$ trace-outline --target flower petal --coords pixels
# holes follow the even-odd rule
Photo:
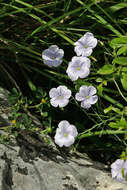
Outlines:
[[[63,98],[60,102],[59,100],[59,107],[64,107],[68,104],[69,100],[64,98],[64,100]]]
[[[71,90],[69,90],[66,86],[62,86],[62,85],[58,87],[62,96],[67,99],[71,97]]]
[[[50,67],[53,67],[55,63],[55,60],[43,60],[44,64]]]
[[[84,109],[89,109],[91,106],[91,104],[87,101],[82,101],[81,103],[81,107],[86,108]]]
[[[42,59],[46,60],[50,60],[49,54],[49,50],[47,49],[43,51],[42,54]]]
[[[57,102],[55,98],[51,98],[53,99],[50,99],[50,102],[53,107],[58,107],[59,103],[58,100]]]
[[[111,169],[112,178],[114,178],[118,175],[118,171],[113,169]]]
[[[80,93],[76,93],[75,98],[77,101],[83,101],[84,99],[84,95],[83,95]]]
[[[59,128],[63,130],[65,130],[65,129],[69,127],[69,122],[66,120],[61,121],[58,125],[58,129]],[[64,131],[64,132],[65,132],[66,131]]]
[[[118,159],[113,163],[111,164],[111,168],[116,169],[123,168],[124,164],[124,160]]]
[[[56,59],[55,61],[54,59],[53,66],[55,67],[59,67],[57,66],[61,65],[62,61],[61,59]]]
[[[79,45],[75,47],[74,48],[75,53],[76,51],[77,56],[81,56],[82,55],[84,51],[84,47]]]
[[[90,32],[86,32],[84,36],[86,36],[88,38],[89,37],[93,37],[93,34]]]
[[[74,137],[76,137],[78,134],[76,127],[74,125],[70,125],[67,129],[68,134]]]
[[[86,39],[85,35],[83,36],[82,36],[79,40],[74,43],[74,45],[79,46],[84,45],[85,41],[86,43]]]
[[[83,97],[88,96],[88,87],[84,85],[82,85],[79,90],[80,94],[82,94],[82,96],[85,96]]]
[[[123,178],[121,170],[116,177],[119,182],[124,182],[125,180],[125,178]]]
[[[82,78],[86,78],[90,73],[90,71],[88,67],[84,67],[86,68],[83,68],[79,74],[79,77]]]
[[[80,56],[81,57],[75,56],[73,58],[72,56],[72,61],[68,64],[71,66],[72,65],[77,67],[78,66],[84,65],[82,66],[86,67],[86,65],[89,69],[90,65],[90,61],[91,62],[89,58]]]
[[[85,57],[82,57],[82,62],[84,62],[83,66],[90,68],[90,62],[91,62],[89,58]]]
[[[88,46],[93,49],[94,48],[96,47],[97,43],[97,39],[93,37],[91,37],[90,39],[89,37]]]
[[[59,146],[62,147],[64,144],[64,139],[60,138],[62,137],[56,134],[54,138],[55,139],[55,143]]]
[[[49,50],[53,52],[57,52],[59,49],[60,48],[56,45],[51,45],[49,48]]]
[[[88,95],[91,96],[95,94],[96,94],[97,91],[95,87],[93,86],[89,86],[88,89]]]
[[[91,96],[88,100],[90,104],[95,104],[98,100],[98,96],[94,95],[95,96]]]
[[[92,48],[84,48],[84,51],[82,52],[82,56],[87,57],[91,55],[93,51]]]
[[[78,75],[75,75],[74,70],[73,72],[73,68],[72,70],[69,66],[66,71],[66,72],[71,80],[74,81],[76,81],[78,79]]]
[[[64,138],[64,146],[68,147],[72,145],[73,144],[75,140],[73,136],[69,135],[68,136],[67,138]]]
[[[50,99],[51,98],[57,98],[58,97],[58,93],[56,88],[52,88],[49,92]]]
[[[56,54],[57,59],[62,59],[64,55],[64,53],[63,49],[59,49],[57,53]]]

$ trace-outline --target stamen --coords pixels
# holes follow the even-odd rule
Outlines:
[[[52,59],[56,59],[56,57],[54,56],[52,56]]]
[[[88,45],[86,45],[85,48],[88,48]]]
[[[77,70],[80,70],[82,68],[78,67],[77,66]]]
[[[58,97],[62,100],[63,98],[63,96]]]
[[[89,99],[90,97],[91,96],[86,96],[86,99]]]
[[[67,137],[68,135],[68,133],[66,133],[65,132],[64,137]]]

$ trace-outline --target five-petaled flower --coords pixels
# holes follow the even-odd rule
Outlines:
[[[123,182],[124,182],[127,177],[127,160],[123,161],[125,160],[118,159],[113,163],[111,165],[111,170],[112,178],[116,178],[118,181]]]
[[[79,92],[80,93],[76,93],[75,97],[77,101],[81,101],[81,107],[88,109],[92,106],[91,105],[96,103],[98,99],[98,96],[94,94],[96,94],[96,88],[92,86],[86,86],[84,85],[80,87]]]
[[[97,39],[95,38],[94,37],[92,33],[87,32],[86,34],[77,41],[73,44],[75,44],[75,48],[74,49],[78,57],[79,56],[84,56],[86,57],[91,55],[93,50],[93,48],[95,48],[97,44]]]
[[[60,122],[56,131],[56,134],[54,138],[55,139],[55,143],[59,146],[61,147],[64,146],[68,147],[74,143],[75,139],[75,138],[78,134],[77,130],[75,126],[70,124],[68,121],[64,120]]]
[[[75,56],[73,57],[71,63],[70,61],[67,69],[66,72],[72,81],[76,81],[79,77],[82,78],[84,78],[88,76],[90,72],[90,59],[86,57],[79,57]]]
[[[50,100],[51,105],[55,107],[64,107],[68,104],[69,100],[69,99],[71,96],[71,90],[69,90],[66,86],[62,86],[62,85],[56,88],[52,88],[49,92],[49,95],[51,99]]]
[[[45,64],[50,67],[57,67],[62,63],[62,59],[64,55],[64,51],[62,49],[58,49],[60,48],[56,45],[51,45],[50,47],[42,52],[42,56],[44,64]]]

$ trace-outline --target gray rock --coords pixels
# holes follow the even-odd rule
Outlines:
[[[51,189],[60,190],[127,190],[127,184],[122,183],[118,183],[117,181],[111,179],[111,175],[105,171],[104,165],[99,163],[93,162],[84,154],[77,153],[73,154],[71,153],[69,157],[63,158],[59,153],[55,153],[50,152],[51,156],[55,159],[50,159],[45,152],[41,152],[38,157],[33,158],[26,161],[24,161],[22,157],[19,153],[21,148],[15,142],[15,146],[5,145],[1,144],[0,147],[0,178],[1,179],[0,186],[0,190],[53,190]]]
[[[63,149],[58,150],[52,140],[50,139],[52,142],[50,146],[45,144],[43,140],[43,135],[37,135],[33,137],[31,133],[27,133],[24,129],[20,134],[16,140],[12,135],[11,140],[9,145],[0,144],[0,190],[62,190],[127,190],[127,183],[120,183],[115,180],[112,180],[110,172],[106,172],[106,166],[102,164],[97,162],[93,162],[86,154],[74,153],[69,153]],[[26,139],[24,135],[26,135]]]

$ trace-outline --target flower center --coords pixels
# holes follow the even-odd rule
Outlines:
[[[68,133],[66,133],[65,132],[64,137],[68,137]]]
[[[77,67],[78,72],[81,68],[79,67]]]
[[[88,48],[88,45],[85,45],[85,48]]]
[[[54,56],[52,56],[53,61],[55,59],[57,58]]]
[[[91,97],[89,96],[84,97],[87,99],[88,99]]]
[[[60,98],[61,101],[63,98],[62,94],[59,98]]]

